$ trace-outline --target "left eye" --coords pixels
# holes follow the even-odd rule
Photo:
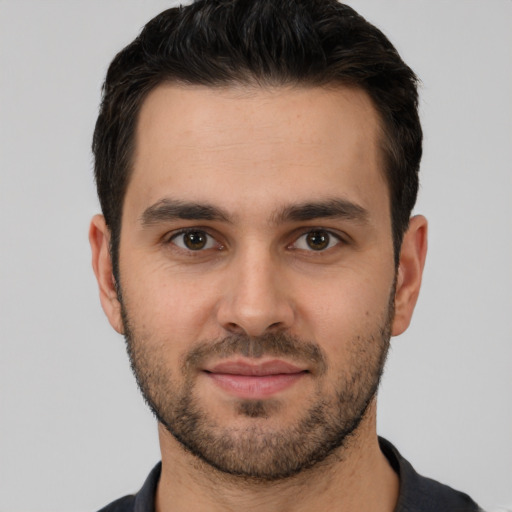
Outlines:
[[[292,246],[295,249],[299,249],[309,251],[324,251],[335,246],[341,242],[340,238],[333,234],[325,230],[314,230],[304,234],[297,239]]]
[[[181,232],[174,235],[170,240],[173,244],[182,249],[190,251],[199,251],[213,248],[218,245],[215,239],[204,231],[196,230],[188,230],[190,231]]]

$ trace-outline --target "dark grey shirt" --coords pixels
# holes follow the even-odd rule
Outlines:
[[[399,453],[394,446],[383,438],[379,438],[381,449],[400,478],[400,488],[399,497],[395,512],[476,512],[481,510],[469,496],[431,479],[419,475],[413,468]],[[161,469],[161,462],[151,472],[140,491],[135,495],[126,496],[112,503],[98,512],[154,512],[155,508],[154,500]]]

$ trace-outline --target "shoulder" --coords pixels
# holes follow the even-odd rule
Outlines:
[[[104,507],[97,512],[134,512],[135,496],[131,495],[130,496],[126,496],[116,500],[108,505]]]
[[[417,475],[416,486],[403,495],[403,511],[412,511],[419,510],[427,512],[477,512],[481,510],[476,503],[472,500],[470,496],[432,479]],[[417,508],[420,503],[421,509]]]
[[[393,468],[398,473],[400,480],[399,500],[395,512],[477,512],[481,510],[475,502],[466,494],[434,480],[420,475],[416,472],[409,462],[403,458],[395,447],[385,439],[379,438],[380,448]]]
[[[155,496],[158,482],[160,477],[161,469],[161,463],[158,463],[149,474],[138,494],[126,496],[115,501],[98,511],[99,512],[154,512],[155,508]]]

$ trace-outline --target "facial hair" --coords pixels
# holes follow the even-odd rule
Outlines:
[[[377,391],[388,351],[393,314],[394,289],[381,325],[375,327],[371,333],[358,336],[348,342],[350,349],[346,363],[328,391],[320,384],[329,373],[328,357],[317,343],[300,339],[285,332],[267,333],[262,336],[230,335],[222,339],[199,342],[184,356],[177,375],[171,374],[162,355],[154,346],[150,347],[131,322],[129,313],[120,299],[128,353],[136,380],[145,400],[158,420],[184,449],[223,473],[261,481],[275,481],[290,477],[323,461],[331,454],[345,446],[348,440],[356,431]],[[237,416],[254,419],[246,422],[245,428],[220,425],[207,411],[194,391],[196,375],[202,363],[212,358],[227,358],[233,356],[259,358],[265,356],[284,357],[306,362],[318,384],[314,395],[304,402],[299,421],[281,428],[271,427],[265,422],[283,406],[278,400],[237,400]]]

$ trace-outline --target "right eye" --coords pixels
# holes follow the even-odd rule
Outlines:
[[[209,234],[200,230],[193,229],[189,230],[185,230],[175,234],[170,238],[170,242],[181,249],[189,251],[200,251],[220,247],[220,244]]]

